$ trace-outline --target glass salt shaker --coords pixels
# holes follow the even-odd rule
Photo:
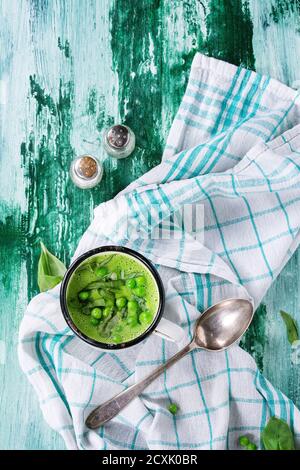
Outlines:
[[[70,169],[70,176],[75,185],[82,189],[92,188],[98,184],[101,180],[103,175],[103,168],[99,161],[94,157],[90,155],[82,155],[72,161]]]
[[[124,125],[118,124],[119,125],[114,125],[108,129],[105,130],[103,136],[103,146],[107,153],[111,156],[119,159],[124,158],[130,155],[133,151],[135,147],[135,135],[129,127]]]

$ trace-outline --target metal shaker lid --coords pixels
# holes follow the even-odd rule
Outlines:
[[[84,179],[89,179],[93,178],[96,174],[98,165],[96,160],[92,157],[88,155],[86,155],[81,157],[76,160],[74,166],[74,170],[77,174],[80,177]]]
[[[94,157],[90,155],[82,155],[73,160],[71,164],[70,170],[70,174],[71,178],[75,185],[83,189],[91,188],[97,185],[101,181],[103,173],[103,168],[100,162]]]
[[[135,147],[135,135],[133,131],[128,126],[121,124],[116,124],[111,127],[104,130],[103,135],[103,146],[105,150],[109,155],[118,159],[124,158],[130,155],[133,151]]]
[[[121,149],[127,146],[127,145],[129,141],[129,133],[128,128],[123,125],[114,125],[108,130],[107,135],[107,140],[109,145],[117,149]]]

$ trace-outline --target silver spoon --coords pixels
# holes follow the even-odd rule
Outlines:
[[[204,349],[208,351],[221,351],[227,348],[237,341],[244,333],[250,324],[253,316],[253,307],[250,301],[243,299],[227,299],[207,309],[199,318],[196,323],[195,327],[193,340],[186,346],[172,357],[164,364],[160,366],[138,383],[132,385],[93,410],[86,419],[86,424],[89,429],[96,429],[113,418],[135,398],[154,380],[163,372],[188,353],[197,348]]]

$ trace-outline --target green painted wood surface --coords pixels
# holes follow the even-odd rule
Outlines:
[[[0,449],[58,449],[64,447],[63,442],[43,421],[37,399],[17,364],[16,348],[18,327],[28,300],[37,292],[36,272],[40,239],[67,264],[81,235],[91,218],[94,206],[112,197],[132,180],[159,163],[167,133],[184,91],[193,55],[197,50],[266,73],[289,84],[300,77],[300,0],[172,0],[0,0],[0,297],[0,340],[6,344],[6,363],[0,366],[0,406],[1,410]],[[279,313],[281,307],[293,314],[300,323],[299,270],[299,256],[297,252],[274,284],[243,343],[245,348],[252,353],[266,376],[300,406],[300,366],[291,366],[289,354],[290,349]],[[137,137],[137,149],[132,157],[118,162],[106,157],[101,148],[101,129],[115,121],[124,121],[134,129]],[[104,161],[105,175],[100,187],[85,192],[75,188],[68,178],[68,171],[72,156],[88,151]]]

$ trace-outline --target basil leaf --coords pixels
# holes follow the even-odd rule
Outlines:
[[[294,438],[291,430],[287,423],[283,420],[274,416],[270,418],[270,419],[267,425],[262,432],[261,436],[262,440],[265,450],[295,450]]]
[[[41,292],[44,292],[51,289],[61,282],[66,271],[65,265],[57,258],[51,253],[48,250],[41,241],[41,253],[38,264],[38,285]]]
[[[289,314],[284,311],[281,310],[280,313],[283,320],[286,326],[288,339],[291,344],[295,341],[299,339],[298,330],[297,325],[295,321]]]

